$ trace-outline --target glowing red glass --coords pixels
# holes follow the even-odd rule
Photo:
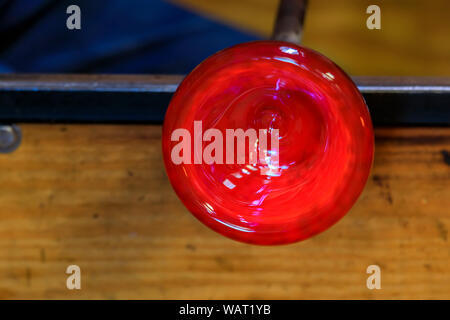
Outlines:
[[[239,241],[257,244],[285,244],[308,238],[330,227],[348,212],[362,191],[368,177],[373,158],[374,143],[371,119],[363,98],[351,79],[329,59],[312,50],[285,42],[259,41],[234,46],[209,57],[188,75],[178,88],[167,111],[163,129],[163,155],[168,176],[177,194],[188,209],[202,222],[219,233]],[[213,127],[223,134],[223,160],[227,157],[226,142],[226,129],[241,129],[245,132],[249,129],[267,133],[267,151],[254,162],[249,161],[251,145],[245,149],[246,163],[206,163],[203,152],[215,139],[205,139],[204,133]],[[191,136],[191,148],[178,153],[192,162],[176,164],[173,160],[174,149],[182,141],[173,135],[176,129],[185,129]],[[263,139],[258,134],[255,151],[261,151]],[[271,149],[273,137],[278,141],[277,151]],[[239,151],[235,140],[234,154],[237,158]],[[274,134],[278,128],[278,137]]]

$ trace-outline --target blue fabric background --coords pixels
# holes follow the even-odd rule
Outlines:
[[[190,12],[161,0],[25,0],[0,0],[0,72],[117,73],[188,73],[199,63],[208,56],[224,48],[239,43],[258,39],[256,35],[247,34]],[[82,30],[67,30],[66,25],[67,16],[66,9],[71,4],[80,5],[82,16]]]

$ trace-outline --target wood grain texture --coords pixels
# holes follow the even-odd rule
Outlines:
[[[309,240],[288,246],[264,247],[241,244],[225,238],[206,228],[187,212],[172,190],[164,171],[160,148],[161,126],[22,125],[23,143],[14,154],[0,155],[0,299],[74,298],[107,299],[207,299],[214,298],[235,299],[414,298],[450,298],[450,132],[450,128],[379,129],[376,133],[376,154],[372,175],[361,197],[350,213],[331,229]],[[70,263],[80,265],[82,272],[82,290],[67,291],[65,270]],[[382,290],[366,289],[366,267],[377,263],[382,269]]]
[[[450,2],[446,0],[379,0],[375,2],[370,0],[342,0],[338,1],[320,0],[309,0],[304,27],[303,44],[324,54],[341,66],[346,72],[353,75],[392,76],[450,76],[450,50],[448,13],[450,9]],[[265,38],[269,38],[273,30],[279,0],[170,0],[170,1],[200,14],[212,17],[232,26],[255,33]],[[377,4],[381,9],[381,30],[369,30],[366,26],[366,21],[369,16],[366,12],[367,6]]]

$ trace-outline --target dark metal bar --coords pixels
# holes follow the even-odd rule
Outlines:
[[[112,123],[129,124],[162,123],[168,105],[173,94],[184,76],[170,76],[112,75],[12,75],[0,75],[0,123]],[[355,77],[353,78],[367,102],[375,126],[446,125],[450,125],[450,78],[394,77]]]
[[[407,93],[405,92],[414,93],[444,93],[450,91],[450,78],[440,77],[376,77],[358,76],[356,77],[352,77],[358,88],[363,94],[374,93]]]
[[[184,77],[183,75],[108,75],[104,74],[100,75],[80,74],[30,74],[0,74],[0,91],[48,91],[75,92],[79,91],[112,92],[166,92],[173,93],[176,89]]]
[[[301,43],[303,24],[306,10],[307,6],[307,0],[281,0],[279,4],[278,12],[274,28],[272,39],[275,40],[285,41],[297,44]]]

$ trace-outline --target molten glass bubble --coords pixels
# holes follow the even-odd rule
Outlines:
[[[188,209],[201,221],[214,230],[228,237],[248,243],[269,245],[290,243],[310,237],[330,227],[348,212],[364,188],[373,161],[374,141],[371,119],[363,98],[351,79],[329,59],[312,50],[285,42],[259,41],[239,45],[223,50],[205,60],[185,78],[174,95],[166,114],[163,130],[163,155],[168,176],[177,194]]]

